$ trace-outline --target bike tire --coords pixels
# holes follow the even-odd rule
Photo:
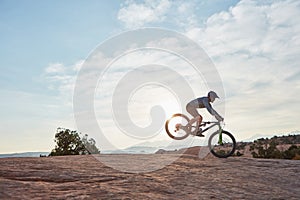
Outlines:
[[[215,142],[219,140],[219,133],[218,131],[212,134],[209,138],[208,144],[209,146],[210,152],[215,156],[219,158],[226,158],[230,156],[235,152],[236,146],[236,141],[234,137],[230,132],[223,130],[222,131],[222,145],[218,144],[218,142]]]
[[[189,136],[190,133],[189,133],[185,131],[182,131],[185,133],[181,136],[176,136],[171,129],[170,125],[172,120],[176,118],[181,118],[186,121],[189,122],[189,118],[186,115],[179,113],[175,114],[170,118],[170,119],[166,121],[165,125],[165,129],[169,137],[176,140],[180,140],[184,139]],[[172,128],[174,128],[173,126]]]

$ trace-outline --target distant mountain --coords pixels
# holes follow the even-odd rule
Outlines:
[[[152,147],[158,147],[167,146],[165,145],[171,142],[167,140],[159,140],[157,141],[153,141],[149,142],[151,141],[146,141],[138,144],[135,146],[139,146]]]
[[[40,155],[46,156],[44,155],[48,156],[50,152],[25,152],[23,153],[18,153],[4,154],[0,154],[0,158],[16,157],[40,157]]]
[[[154,147],[142,146],[133,146],[125,149],[109,150],[105,150],[101,151],[101,153],[108,154],[151,154],[156,152],[158,148]]]
[[[293,131],[289,133],[288,133],[268,135],[262,134],[258,134],[254,135],[249,138],[242,140],[244,142],[252,142],[258,139],[264,138],[268,138],[269,139],[275,136],[279,137],[291,135],[299,135],[300,133],[300,131]]]
[[[252,142],[258,139],[263,138],[270,138],[274,136],[275,135],[269,135],[258,134],[254,135],[246,139],[242,140],[244,142]]]
[[[101,153],[108,154],[152,154],[159,150],[159,149],[170,150],[176,150],[189,147],[191,146],[191,143],[184,144],[184,142],[180,141],[172,141],[172,144],[170,144],[170,141],[166,140],[159,140],[161,141],[156,141],[150,142],[148,141],[140,143],[124,149],[108,150],[102,150]]]
[[[108,154],[152,154],[156,152],[156,151],[160,149],[171,150],[176,150],[184,148],[188,147],[187,146],[181,145],[165,145],[168,143],[162,143],[160,140],[158,143],[154,142],[146,142],[146,143],[145,146],[143,145],[145,143],[141,143],[124,149],[108,150],[102,150],[101,153]],[[161,144],[166,144],[164,145],[159,145]],[[150,146],[151,145],[153,145],[154,146]],[[147,145],[149,145],[149,146],[146,146]]]

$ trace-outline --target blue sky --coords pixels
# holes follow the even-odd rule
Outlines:
[[[257,134],[281,134],[299,130],[300,71],[299,67],[300,39],[300,5],[298,1],[270,1],[226,1],[220,0],[162,1],[31,1],[0,0],[0,70],[0,96],[1,100],[0,129],[1,138],[0,145],[0,153],[31,151],[50,151],[54,145],[54,134],[57,127],[76,129],[73,113],[72,100],[75,79],[83,61],[100,43],[113,36],[129,30],[145,27],[160,27],[180,32],[198,43],[207,53],[214,63],[223,81],[226,106],[225,114],[228,129],[235,133],[238,139],[245,139]],[[198,91],[200,96],[207,92]]]
[[[101,3],[97,1],[91,1],[87,4],[81,1],[1,1],[1,61],[1,66],[6,70],[4,74],[7,74],[14,84],[7,84],[8,87],[18,86],[18,88],[22,87],[23,90],[29,90],[36,89],[35,84],[27,88],[31,81],[27,81],[26,85],[22,80],[41,74],[43,67],[53,62],[62,62],[67,65],[75,61],[86,57],[89,52],[100,42],[110,36],[110,34],[117,30],[118,22],[115,17],[117,13],[120,2],[116,1],[109,3]],[[19,73],[23,75],[17,76],[13,79],[13,73]]]

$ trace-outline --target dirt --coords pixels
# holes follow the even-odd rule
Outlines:
[[[71,156],[36,158],[0,158],[0,199],[300,199],[300,183],[299,179],[300,169],[300,160],[272,160],[235,157],[220,159],[209,156],[201,159],[191,151],[189,154],[180,155],[172,154],[137,155],[101,155],[96,158],[92,156]],[[139,161],[133,164],[133,160],[148,159],[153,163],[156,159],[173,161],[157,170],[137,173],[122,171],[107,166],[99,161],[99,157],[114,160],[119,164],[140,165]],[[148,165],[144,160],[142,160],[143,164]]]

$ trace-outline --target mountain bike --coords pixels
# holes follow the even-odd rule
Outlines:
[[[208,141],[208,145],[211,153],[215,156],[221,158],[226,158],[230,156],[234,153],[236,146],[236,141],[233,135],[229,132],[222,129],[221,122],[215,121],[211,122],[209,121],[201,123],[197,130],[196,126],[190,125],[188,124],[190,120],[186,115],[179,113],[172,115],[172,117],[166,121],[165,125],[165,129],[170,138],[177,140],[181,140],[184,139],[190,135],[196,136],[196,132],[200,131],[203,133],[212,128],[216,126],[218,127],[218,130],[211,134]],[[182,124],[178,130],[176,127],[177,124]],[[210,125],[207,127],[205,126]]]

